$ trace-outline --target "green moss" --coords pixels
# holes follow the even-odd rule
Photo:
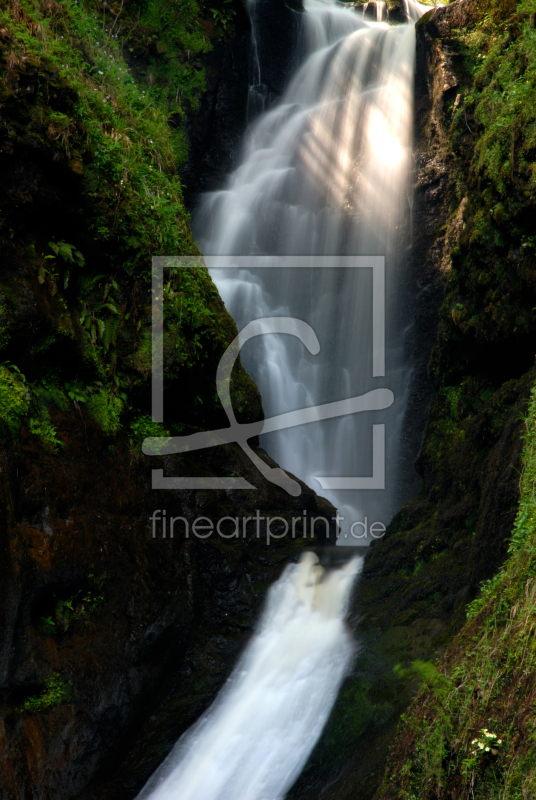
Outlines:
[[[152,365],[152,338],[150,329],[146,328],[140,334],[138,346],[134,354],[128,357],[128,363],[141,374],[144,378],[148,378],[151,373]]]
[[[450,138],[455,159],[456,206],[463,200],[467,203],[460,240],[453,252],[453,271],[450,276],[442,332],[444,340],[455,342],[460,332],[481,341],[495,341],[506,337],[518,339],[534,331],[535,321],[533,309],[536,302],[536,252],[534,248],[532,220],[536,203],[536,182],[534,168],[536,148],[536,86],[532,66],[536,58],[536,31],[532,23],[536,8],[535,0],[519,2],[485,3],[479,8],[480,20],[476,26],[452,32],[451,42],[457,56],[458,101],[445,100],[446,117],[451,120]]]
[[[22,419],[27,413],[30,405],[31,398],[23,375],[13,366],[9,369],[5,366],[0,366],[0,419],[7,427],[9,431],[13,434],[19,430]]]
[[[176,175],[173,136],[167,118],[150,92],[137,87],[130,74],[117,42],[102,29],[102,19],[77,3],[66,0],[51,17],[46,3],[22,2],[22,13],[15,17],[8,2],[0,2],[0,21],[8,32],[11,43],[10,65],[4,64],[0,95],[3,102],[14,101],[18,82],[24,79],[29,63],[38,70],[37,95],[27,109],[25,135],[31,134],[50,148],[58,147],[64,151],[74,172],[82,175],[88,193],[94,200],[87,223],[96,241],[107,241],[113,236],[121,245],[121,265],[128,271],[136,269],[150,252],[177,253],[192,250],[193,243],[187,226],[180,181]],[[52,79],[58,88],[63,85],[70,88],[70,109],[56,110],[47,97]]]
[[[103,390],[90,396],[87,401],[87,408],[90,414],[105,433],[109,435],[117,433],[121,428],[121,416],[124,406],[123,400],[119,396],[111,394]]]
[[[97,382],[107,397],[122,396],[135,415],[147,411],[147,380],[151,371],[151,256],[196,254],[176,166],[187,158],[184,112],[195,106],[205,79],[198,57],[208,51],[218,31],[211,12],[193,0],[182,0],[178,5],[162,0],[110,4],[96,11],[89,2],[35,0],[0,0],[0,26],[5,47],[0,51],[0,94],[2,135],[21,164],[35,160],[38,176],[44,163],[60,199],[66,185],[69,199],[62,198],[43,224],[13,211],[11,203],[0,207],[9,236],[1,240],[14,275],[23,263],[26,274],[5,288],[17,298],[22,288],[38,299],[29,345],[18,328],[18,340],[10,339],[11,308],[0,312],[0,342],[9,358],[23,350],[23,368],[34,387],[48,381],[60,386],[75,383],[86,400]],[[211,417],[220,413],[214,387],[215,366],[236,330],[205,267],[170,272],[165,289],[165,389],[180,393],[179,402],[168,403],[175,424],[212,425]],[[119,431],[119,402],[94,398],[87,407],[107,432]],[[242,416],[261,406],[254,386],[237,367],[234,398]],[[41,412],[34,412],[35,427],[41,424]]]
[[[56,672],[45,681],[44,689],[40,695],[29,697],[22,706],[21,710],[34,714],[45,711],[54,706],[59,705],[70,700],[72,696],[72,682],[65,680],[60,674]]]
[[[168,335],[165,345],[165,360],[168,361],[170,357],[181,366],[192,366],[197,362],[203,362],[209,356],[209,350],[203,345],[207,329],[212,328],[218,316],[214,303],[218,297],[216,289],[204,268],[195,266],[191,268],[172,268],[170,279],[164,286],[164,315]],[[227,341],[224,330],[217,331],[214,345],[224,345]]]
[[[65,390],[52,381],[43,380],[40,384],[36,384],[32,388],[33,393],[38,403],[41,407],[48,408],[48,406],[53,405],[61,411],[67,411],[69,407],[69,399]]]
[[[142,452],[142,445],[145,439],[152,437],[157,438],[159,441],[153,443],[152,448],[152,453],[156,454],[165,447],[170,440],[170,433],[162,424],[153,422],[152,417],[148,415],[140,415],[132,420],[130,424],[130,442],[134,456],[140,456]],[[174,426],[174,433],[182,433],[181,426]]]
[[[193,108],[197,107],[199,100],[199,92],[205,88],[205,79],[204,70],[196,58],[212,49],[206,27],[204,31],[200,17],[200,5],[194,0],[181,0],[174,2],[167,0],[143,0],[134,4],[130,11],[130,20],[137,11],[137,24],[130,26],[130,38],[134,49],[145,50],[148,56],[144,67],[145,77],[151,89],[152,95],[156,97],[162,105],[171,110],[181,109],[186,101]]]
[[[105,600],[104,589],[108,576],[106,572],[96,575],[92,565],[87,575],[88,585],[84,591],[80,590],[67,598],[56,598],[54,611],[51,616],[41,618],[39,627],[42,633],[50,636],[61,633],[65,633],[77,623],[89,624],[91,616],[100,609]]]
[[[482,586],[481,596],[468,606],[468,622],[454,641],[435,675],[429,676],[426,685],[401,723],[399,742],[403,741],[404,766],[396,751],[384,780],[380,798],[414,796],[424,799],[469,796],[482,800],[496,797],[502,800],[516,800],[530,796],[534,785],[536,762],[536,720],[533,714],[533,676],[536,669],[536,640],[534,636],[534,605],[536,592],[536,392],[533,388],[525,424],[520,504],[510,541],[510,557],[494,578]]]

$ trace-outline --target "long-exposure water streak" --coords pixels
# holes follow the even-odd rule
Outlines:
[[[328,0],[305,0],[304,33],[305,58],[278,104],[256,122],[249,134],[243,160],[223,190],[204,196],[193,224],[207,262],[223,298],[240,329],[254,318],[282,315],[304,319],[315,329],[322,346],[320,356],[310,357],[288,337],[268,336],[246,346],[242,360],[260,387],[266,416],[338,400],[386,385],[396,394],[391,409],[312,425],[304,430],[271,433],[260,441],[277,463],[318,490],[321,475],[364,476],[371,475],[373,423],[386,424],[386,490],[324,491],[346,520],[342,542],[353,543],[347,532],[351,522],[366,518],[387,524],[403,496],[399,467],[401,433],[412,367],[405,340],[409,325],[405,267],[408,255],[410,207],[408,185],[411,162],[415,36],[413,24],[393,26],[363,20],[362,15]],[[371,276],[360,269],[292,270],[280,256],[382,255],[386,257],[386,343],[387,371],[385,377],[373,376]],[[232,269],[234,256],[250,256],[252,266],[271,264],[271,269]],[[420,13],[419,5],[408,1],[413,17]],[[255,257],[273,255],[270,262]]]
[[[395,401],[389,409],[334,419],[267,434],[262,443],[279,464],[315,487],[315,479],[323,475],[367,475],[371,470],[372,425],[381,421],[387,430],[385,491],[324,491],[350,522],[366,517],[387,523],[401,498],[399,470],[400,441],[411,370],[405,339],[410,322],[406,299],[405,267],[409,243],[410,196],[408,186],[411,163],[415,37],[413,24],[422,11],[416,2],[405,0],[409,24],[390,27],[384,22],[367,22],[360,13],[329,0],[304,0],[302,61],[279,103],[259,117],[248,133],[243,159],[223,190],[204,196],[195,219],[195,232],[221,294],[239,329],[261,317],[293,316],[308,321],[322,343],[320,353],[311,356],[294,337],[271,334],[246,343],[242,359],[260,387],[266,416],[340,400],[381,387],[394,391]],[[324,575],[314,555],[306,553],[299,565],[290,565],[270,591],[266,608],[255,634],[230,679],[215,703],[180,741],[138,796],[155,800],[280,800],[298,775],[322,731],[355,648],[344,622],[350,590],[362,560],[354,558],[344,567]],[[386,256],[386,375],[372,369],[371,276],[361,269],[293,269],[286,257],[330,256],[335,260],[342,255]],[[260,64],[255,50],[253,82],[261,86]],[[235,256],[249,256],[252,265],[237,267]],[[254,36],[263,34],[254,24]]]

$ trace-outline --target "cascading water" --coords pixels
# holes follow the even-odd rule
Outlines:
[[[375,0],[376,21],[381,22],[384,16],[388,16],[388,10],[385,2],[381,0]],[[362,8],[362,14],[364,18],[369,4],[367,1]]]
[[[312,484],[322,474],[366,475],[370,470],[372,425],[382,421],[386,427],[386,492],[370,490],[344,497],[344,490],[325,492],[351,520],[379,514],[386,523],[396,504],[396,464],[410,368],[404,350],[404,232],[409,229],[408,177],[411,160],[412,92],[415,41],[413,24],[390,28],[384,23],[367,23],[362,16],[329,0],[305,0],[304,31],[306,57],[278,105],[259,119],[250,132],[244,160],[223,191],[206,196],[194,222],[200,246],[223,297],[239,328],[260,317],[293,316],[309,322],[321,343],[321,352],[311,356],[295,338],[272,334],[247,342],[242,358],[261,389],[266,416],[343,399],[387,385],[397,398],[389,410],[311,423],[307,427],[266,434],[264,445],[282,466]],[[184,735],[138,796],[138,800],[281,800],[298,775],[322,730],[355,648],[344,622],[349,594],[362,560],[354,558],[341,569],[323,575],[315,556],[306,553],[299,565],[288,566],[271,591],[256,633],[218,699],[196,725]],[[346,255],[386,256],[387,373],[372,370],[370,280],[367,270],[337,268],[337,258]],[[302,269],[309,256],[323,256],[328,268]],[[270,269],[256,269],[256,255],[271,256]],[[409,20],[419,17],[420,7],[411,0],[406,0]],[[281,256],[293,256],[295,270],[283,265]]]
[[[367,519],[387,524],[404,495],[399,469],[401,433],[411,369],[405,345],[408,320],[404,271],[408,239],[410,209],[408,179],[411,164],[412,108],[415,41],[413,24],[395,26],[365,21],[362,15],[328,0],[305,0],[304,29],[304,60],[279,103],[260,118],[249,133],[245,157],[224,190],[204,196],[193,226],[217,287],[239,328],[258,317],[291,316],[306,320],[317,333],[323,350],[313,358],[288,337],[266,336],[245,347],[242,360],[260,387],[266,416],[338,400],[387,385],[394,393],[395,401],[389,409],[309,425],[305,434],[303,428],[270,433],[260,441],[279,464],[319,490],[322,476],[366,476],[371,474],[373,424],[385,424],[385,490],[323,490],[345,518],[341,543],[360,543],[347,534],[351,524]],[[387,370],[385,378],[374,376],[371,366],[371,280],[365,269],[282,269],[280,256],[305,256],[377,255],[386,256],[386,344]],[[233,269],[233,256],[249,256],[252,268],[257,255],[272,255],[271,270]],[[422,9],[412,0],[407,0],[408,17],[418,17]]]
[[[242,656],[226,686],[208,712],[181,739],[138,796],[140,800],[279,800],[290,787],[300,772],[326,721],[355,648],[353,641],[343,622],[353,581],[362,559],[353,559],[341,569],[325,574],[312,553],[305,553],[299,565],[290,565],[269,591],[267,604],[254,637]]]

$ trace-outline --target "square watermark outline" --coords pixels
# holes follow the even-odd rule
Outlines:
[[[198,267],[212,269],[264,269],[268,268],[337,269],[372,269],[372,377],[385,377],[385,256],[379,256],[205,256],[152,257],[152,362],[151,383],[152,417],[154,422],[162,423],[164,418],[163,358],[163,292],[164,268],[187,269]],[[236,426],[249,429],[248,435],[241,440],[220,438],[224,431],[208,432],[209,436],[195,434],[191,437],[151,437],[143,442],[143,452],[150,455],[185,452],[191,448],[183,441],[198,438],[193,448],[200,449],[237,440],[265,477],[283,487],[291,494],[299,494],[301,489],[283,470],[270,468],[247,446],[246,439],[263,432],[300,425],[313,420],[306,413],[328,407],[317,407],[287,414],[252,425]],[[372,477],[317,477],[322,489],[385,489],[385,424],[373,424],[372,436],[373,440]],[[182,489],[255,490],[254,486],[243,478],[232,477],[210,478],[164,477],[162,469],[152,469],[152,488],[174,490]],[[380,410],[391,405],[394,399],[389,389],[379,389],[362,396],[326,405],[338,406],[336,414],[332,408],[328,416],[341,416],[363,410]],[[226,351],[217,370],[234,344],[237,354],[243,342],[238,342],[245,329]],[[258,333],[277,332],[277,329],[252,332],[246,339]],[[272,318],[258,321],[267,323],[290,318]],[[372,405],[361,402],[373,395]],[[288,483],[297,487],[297,492],[290,489]],[[293,332],[279,328],[279,332]],[[231,415],[226,411],[232,426]],[[392,396],[388,401],[386,393]]]

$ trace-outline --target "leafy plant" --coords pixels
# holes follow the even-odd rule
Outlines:
[[[64,385],[68,396],[75,403],[83,403],[87,402],[88,396],[88,388],[80,385],[78,381],[68,382]]]
[[[104,389],[92,395],[88,398],[87,405],[88,411],[106,434],[111,435],[117,433],[121,427],[121,423],[120,419],[124,406],[124,398],[117,394],[113,394],[109,391]]]
[[[480,735],[474,738],[470,744],[469,755],[462,763],[462,774],[467,775],[474,772],[475,768],[483,757],[487,754],[498,755],[498,748],[502,743],[502,739],[496,734],[491,732],[486,728],[480,729]]]
[[[494,577],[481,585],[481,595],[467,607],[468,620],[440,663],[437,676],[427,680],[401,724],[401,741],[405,742],[403,752],[407,769],[403,770],[396,759],[392,761],[384,780],[384,786],[400,788],[421,798],[444,796],[455,780],[458,794],[481,800],[490,797],[512,800],[533,795],[536,758],[536,721],[524,711],[533,706],[533,677],[536,666],[534,610],[536,600],[536,387],[533,387],[526,415],[519,510],[512,532],[508,558]]]
[[[74,264],[80,267],[84,266],[85,261],[83,255],[74,246],[62,241],[57,243],[49,242],[49,246],[55,255],[46,255],[42,260],[38,270],[38,280],[41,285],[48,279],[51,287],[51,292],[54,296],[58,289],[58,282],[61,274],[57,271],[59,258],[68,264]],[[70,277],[70,271],[66,270],[63,274],[63,287],[65,290],[68,286]]]
[[[50,677],[46,679],[44,688],[42,694],[27,698],[21,708],[21,710],[31,713],[38,713],[58,705],[71,699],[72,693],[72,681],[66,681],[58,672],[54,672]]]
[[[50,417],[46,408],[42,408],[39,418],[30,417],[29,422],[29,429],[31,434],[39,437],[45,445],[55,451],[59,447],[63,447],[64,443],[57,436],[57,431],[50,421]]]
[[[95,295],[95,290],[99,290],[100,296],[96,299],[84,301],[84,307],[79,322],[83,329],[89,333],[93,344],[100,343],[107,353],[115,343],[121,320],[121,311],[120,304],[121,298],[119,286],[115,279],[106,275],[98,275],[86,281],[84,288],[85,295]],[[128,312],[124,318],[128,319]]]
[[[10,362],[6,362],[0,366],[0,419],[7,427],[11,433],[15,433],[19,430],[22,419],[27,413],[30,405],[31,397],[26,381],[25,377],[15,365],[11,364],[8,366],[5,365]]]
[[[104,586],[108,578],[107,572],[96,575],[92,567],[88,573],[89,589],[77,591],[68,598],[57,598],[53,614],[47,617],[41,617],[41,630],[46,635],[54,635],[60,631],[64,633],[76,622],[81,622],[86,625],[89,623],[91,615],[95,613],[104,602]]]
[[[235,10],[231,8],[225,8],[225,6],[233,2],[232,0],[224,0],[224,8],[221,10],[215,9],[211,9],[211,11],[214,21],[223,28],[226,33],[232,22],[233,18],[236,14]]]

